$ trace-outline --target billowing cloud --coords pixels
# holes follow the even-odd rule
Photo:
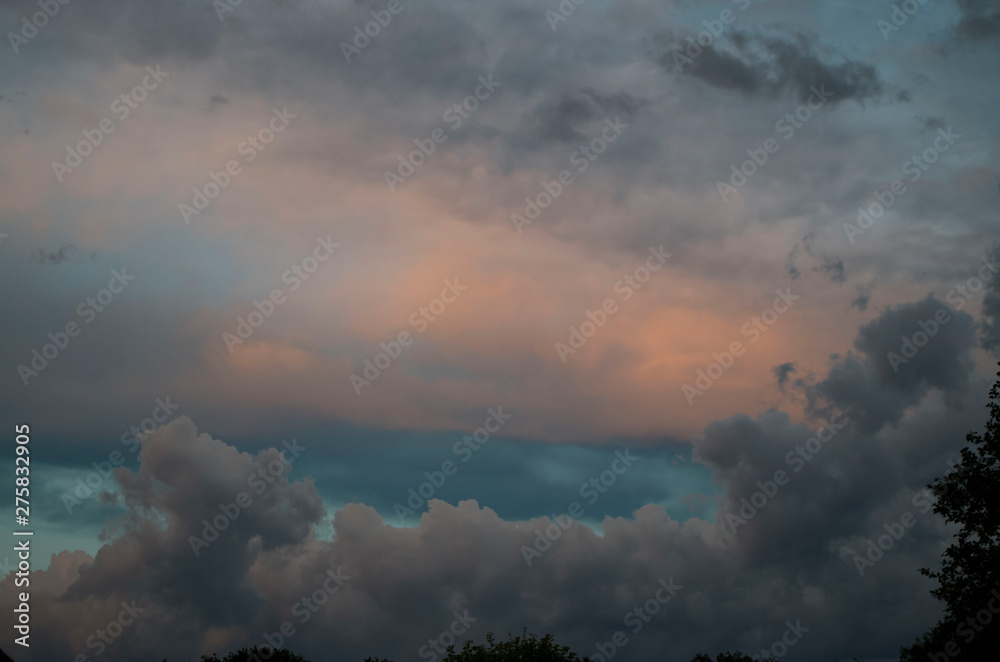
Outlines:
[[[820,398],[823,404],[814,404],[818,411],[845,411],[866,430],[874,431],[900,420],[905,410],[921,401],[929,389],[937,389],[956,404],[966,392],[973,369],[971,351],[975,346],[975,325],[971,316],[929,295],[920,301],[889,308],[877,319],[862,327],[854,344],[857,353],[835,357],[828,376],[810,389],[811,398]]]
[[[943,400],[980,400],[965,394],[968,375],[948,372],[944,354],[932,353],[919,365],[921,390],[902,392],[889,376],[869,365],[868,387],[922,407],[882,418],[885,427],[874,426],[871,411],[850,405],[832,385],[851,367],[876,358],[900,326],[938,308],[940,302],[930,298],[889,311],[860,331],[856,346],[862,356],[836,363],[816,391],[844,410],[796,424],[780,410],[716,420],[693,440],[696,457],[726,489],[713,519],[672,520],[661,506],[643,505],[629,517],[605,517],[601,535],[565,515],[506,522],[485,504],[461,500],[456,506],[434,499],[413,529],[390,526],[369,506],[351,503],[334,513],[332,540],[316,537],[326,514],[312,479],[290,481],[286,471],[309,451],[287,445],[250,455],[198,431],[187,417],[178,418],[143,440],[138,471],[115,470],[124,516],[106,529],[104,547],[92,558],[80,553],[58,555],[47,570],[35,572],[38,654],[65,656],[87,650],[87,637],[130,604],[143,611],[107,649],[108,659],[124,659],[154,645],[159,654],[178,657],[257,644],[288,621],[296,630],[287,643],[307,657],[327,654],[409,656],[459,616],[474,618],[473,637],[523,627],[548,632],[588,654],[619,630],[629,631],[631,655],[643,660],[668,644],[682,657],[723,648],[759,649],[778,636],[786,621],[799,622],[811,632],[799,649],[804,658],[847,654],[847,642],[863,641],[869,654],[887,654],[936,618],[937,610],[915,568],[934,563],[941,543],[951,535],[929,511],[921,490],[958,451],[966,418],[959,407],[942,408]],[[890,551],[892,562],[859,568],[855,558],[883,524],[898,521],[905,511],[915,515],[919,524]],[[958,332],[934,337],[960,356],[973,341],[970,320],[956,316]],[[663,614],[627,617],[660,592]],[[314,593],[322,603],[302,606]],[[5,610],[14,593],[2,592]],[[888,604],[879,595],[902,596]]]

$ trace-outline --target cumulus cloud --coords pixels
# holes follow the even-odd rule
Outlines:
[[[41,576],[60,574],[68,580],[56,598],[61,603],[116,605],[123,600],[151,605],[151,610],[113,652],[121,659],[148,650],[148,632],[160,627],[189,640],[179,631],[192,629],[200,634],[211,628],[225,628],[247,623],[262,607],[264,598],[250,580],[250,570],[260,554],[302,543],[312,537],[312,527],[324,518],[322,503],[310,481],[290,482],[285,474],[289,465],[279,450],[269,449],[253,457],[196,430],[188,417],[180,417],[143,440],[138,473],[125,468],[116,469],[115,479],[123,497],[125,514],[105,530],[106,542],[94,558],[83,561],[78,553],[62,559]],[[86,640],[77,638],[88,629],[75,622],[39,646],[66,654],[85,651]],[[241,492],[253,500],[251,505],[224,519],[216,540],[204,532],[229,508],[230,513]],[[54,618],[63,611],[45,611],[43,618]],[[101,620],[94,614],[84,622]]]
[[[784,412],[732,416],[712,423],[693,440],[696,457],[726,489],[713,520],[675,521],[658,505],[640,506],[631,518],[605,517],[601,535],[575,521],[563,527],[548,517],[509,522],[472,500],[453,505],[433,499],[415,528],[392,528],[369,506],[351,503],[334,513],[332,540],[316,538],[326,513],[312,480],[291,481],[271,464],[285,465],[281,450],[272,448],[252,456],[197,430],[187,417],[178,418],[143,440],[138,471],[115,470],[125,515],[106,530],[104,545],[93,558],[80,552],[58,554],[47,570],[34,573],[37,654],[65,657],[86,650],[88,636],[132,601],[143,613],[104,654],[111,661],[152,649],[171,658],[264,643],[261,637],[290,620],[297,630],[287,644],[307,657],[382,655],[404,659],[449,625],[457,609],[477,619],[471,636],[529,628],[550,633],[588,655],[617,629],[629,630],[622,617],[654,596],[662,578],[681,586],[675,598],[629,644],[634,659],[652,659],[667,646],[684,659],[698,651],[731,648],[755,650],[771,641],[787,619],[815,628],[798,650],[805,656],[846,655],[848,642],[864,641],[869,651],[890,652],[938,614],[915,568],[931,564],[948,533],[929,515],[892,551],[893,561],[859,577],[851,558],[865,540],[912,507],[912,498],[960,446],[965,416],[937,405],[930,387],[960,396],[966,375],[948,372],[941,363],[969,347],[972,323],[964,319],[956,336],[937,337],[950,349],[917,367],[925,399],[908,392],[909,402],[925,401],[927,408],[895,416],[896,427],[873,430],[870,411],[843,402],[845,414],[794,424]],[[875,358],[901,326],[940,305],[930,297],[886,313],[859,333],[856,363],[837,362],[818,390],[834,398],[840,393],[828,385],[850,367]],[[191,543],[243,491],[254,500],[195,556]],[[341,575],[344,584],[305,620],[301,601],[322,588],[330,570]],[[867,386],[898,394],[900,386],[867,364]],[[247,478],[267,471],[273,479],[258,495]],[[0,603],[8,610],[14,597],[11,576],[4,580]],[[771,495],[749,515],[745,503],[761,489]],[[528,547],[543,551],[526,563]]]
[[[975,322],[970,314],[955,310],[931,294],[919,301],[888,308],[879,317],[862,327],[853,345],[857,352],[834,358],[829,373],[825,379],[807,388],[815,411],[844,411],[866,431],[877,431],[884,425],[897,423],[907,408],[918,403],[930,389],[938,389],[953,402],[958,402],[966,392],[974,367],[970,352],[975,346]]]

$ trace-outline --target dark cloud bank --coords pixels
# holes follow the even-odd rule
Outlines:
[[[395,528],[365,504],[350,504],[332,514],[333,540],[316,537],[329,516],[313,482],[276,476],[259,494],[248,479],[281,460],[277,448],[251,456],[199,430],[184,416],[144,440],[139,471],[115,470],[125,514],[106,529],[99,553],[63,552],[32,578],[33,646],[23,659],[45,661],[94,656],[96,635],[133,603],[137,615],[97,660],[192,659],[201,653],[261,644],[287,620],[297,629],[284,644],[310,659],[359,659],[370,654],[408,660],[466,609],[474,621],[469,636],[530,630],[550,633],[587,656],[620,629],[630,638],[622,657],[635,660],[685,660],[695,653],[739,649],[754,653],[780,637],[788,620],[809,628],[789,656],[800,660],[890,656],[936,621],[941,612],[918,568],[935,565],[950,533],[935,516],[919,511],[913,499],[955,459],[970,426],[979,426],[988,382],[974,372],[971,352],[979,345],[995,353],[1000,345],[1000,282],[983,299],[983,322],[949,308],[950,322],[896,371],[887,356],[947,304],[932,296],[885,310],[860,330],[852,352],[832,357],[825,377],[809,380],[790,362],[777,366],[774,377],[806,398],[810,420],[800,425],[776,409],[755,417],[739,414],[709,424],[694,442],[695,456],[725,488],[713,520],[674,521],[657,505],[645,505],[630,518],[607,518],[601,535],[574,522],[529,567],[524,556],[553,521],[505,522],[486,503],[433,501],[416,528]],[[33,72],[49,62],[85,55],[96,61],[205,60],[238,41],[233,67],[262,88],[292,79],[269,60],[276,52],[310,68],[331,67],[334,80],[377,85],[400,96],[419,87],[449,98],[486,70],[486,46],[466,18],[431,5],[395,25],[398,34],[346,69],[337,43],[375,5],[345,2],[289,27],[287,6],[310,11],[310,2],[245,4],[229,20],[220,23],[207,2],[141,3],[107,0],[69,4],[33,46]],[[872,64],[840,55],[797,33],[736,30],[724,41],[703,49],[682,74],[748,99],[808,98],[814,85],[826,84],[834,104],[906,101],[906,92],[889,84]],[[645,102],[608,84],[599,90],[570,80],[557,90],[551,83],[579,64],[572,48],[545,73],[538,71],[536,52],[513,49],[500,61],[519,95],[542,91],[517,125],[542,143],[573,143],[604,115],[635,113]],[[979,43],[997,39],[1000,23],[996,3],[958,0],[961,17],[953,33]],[[918,522],[877,565],[859,574],[853,556],[908,511]],[[676,597],[636,633],[624,618],[670,580],[680,587]],[[204,548],[191,537],[207,539],[204,523],[231,511],[241,492],[253,500]],[[814,252],[803,242],[812,270],[838,283],[845,279],[844,262]],[[277,36],[254,56],[254,35],[244,28],[263,13]],[[549,36],[541,14],[510,8],[509,23]],[[657,61],[670,74],[685,39],[671,36]],[[780,473],[786,478],[759,510],[745,506]],[[11,575],[0,583],[0,609],[11,615],[16,592]],[[38,263],[59,265],[73,253],[38,251]],[[0,9],[8,26],[19,22],[23,9],[10,4]],[[854,305],[865,311],[871,290],[863,290]],[[822,431],[828,442],[809,442]]]
[[[833,54],[822,53],[814,39],[798,32],[754,33],[742,30],[734,30],[725,43],[715,42],[703,47],[686,35],[676,34],[661,38],[661,44],[666,46],[656,60],[669,72],[680,72],[722,89],[734,91],[749,97],[772,98],[787,94],[804,103],[813,93],[813,88],[824,84],[832,95],[830,103],[835,104],[850,100],[859,102],[882,99],[889,91],[889,87],[883,80],[874,65]]]
[[[71,659],[78,653],[93,654],[87,639],[119,615],[123,602],[143,610],[101,656],[106,660],[144,659],[151,650],[177,661],[208,651],[262,643],[287,620],[297,630],[284,644],[312,659],[358,659],[369,654],[412,660],[421,646],[450,625],[457,611],[476,619],[469,636],[531,629],[550,633],[587,655],[619,629],[628,635],[629,660],[687,659],[696,652],[738,649],[755,652],[781,636],[787,620],[809,628],[794,650],[796,659],[891,655],[937,619],[939,612],[916,568],[935,564],[949,533],[937,518],[915,507],[917,494],[955,458],[973,414],[985,400],[986,381],[974,374],[968,355],[977,341],[971,316],[952,310],[953,319],[896,374],[885,359],[916,324],[947,304],[930,297],[890,309],[860,330],[853,353],[833,358],[828,375],[819,381],[796,380],[816,417],[807,424],[794,424],[784,412],[773,410],[754,418],[741,414],[711,423],[694,442],[696,457],[726,489],[713,522],[695,518],[679,524],[658,505],[645,505],[630,518],[606,518],[603,535],[574,522],[528,566],[524,547],[537,547],[538,531],[555,525],[548,517],[525,522],[502,521],[489,507],[467,500],[454,505],[434,500],[415,528],[394,528],[365,504],[350,504],[333,514],[334,539],[319,540],[314,531],[327,515],[312,480],[288,481],[276,448],[252,456],[197,430],[192,420],[182,416],[143,441],[139,471],[115,470],[126,513],[105,531],[105,544],[93,559],[82,551],[57,554],[48,570],[33,574],[34,660]],[[919,520],[881,562],[859,574],[853,556],[907,511]],[[676,597],[636,633],[624,616],[653,597],[662,579],[680,586]],[[252,500],[207,547],[192,543],[192,536],[206,540],[205,523],[231,508],[242,491]],[[10,576],[4,581],[0,607],[10,614],[13,596]],[[745,506],[762,488],[774,494],[754,513]],[[264,471],[272,478],[260,492],[247,479]],[[325,603],[311,611],[301,601],[318,591]],[[777,373],[787,380],[790,364]]]

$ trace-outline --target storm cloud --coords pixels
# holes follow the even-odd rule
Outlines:
[[[969,431],[980,428],[1000,340],[1000,281],[984,277],[983,250],[996,242],[1000,88],[995,85],[997,11],[987,2],[930,3],[886,39],[877,27],[892,3],[678,1],[581,4],[552,27],[558,2],[405,2],[387,21],[385,0],[244,2],[221,14],[210,1],[68,2],[32,33],[33,3],[4,3],[0,12],[8,49],[0,67],[0,267],[1,415],[32,427],[33,661],[96,656],[95,633],[131,609],[138,615],[99,659],[186,659],[266,642],[288,620],[297,631],[283,644],[309,659],[383,657],[409,659],[467,609],[473,639],[531,628],[590,656],[620,628],[629,636],[626,659],[688,659],[696,652],[757,651],[779,638],[787,620],[810,628],[789,657],[806,660],[890,658],[940,616],[920,567],[934,567],[952,532],[927,511],[923,487],[950,467]],[[906,511],[918,522],[882,562],[860,574],[854,556]],[[680,588],[638,632],[623,619],[664,587]],[[474,441],[487,410],[510,412],[501,432]],[[739,20],[694,50],[692,43],[726,9]],[[0,582],[0,605],[10,615],[18,588],[10,574]],[[708,372],[712,384],[692,405],[682,390]],[[112,296],[108,279],[124,269],[136,281]],[[780,316],[772,310],[776,289],[798,297]],[[832,94],[820,110],[803,106],[821,85]],[[640,459],[620,475],[611,466],[625,451]],[[933,148],[941,129],[962,136],[945,150]],[[317,241],[341,244],[329,260],[317,259]],[[593,504],[580,492],[593,480],[606,489]],[[162,420],[153,412],[165,397],[180,408]],[[865,232],[848,239],[843,227],[866,216]],[[576,500],[586,511],[572,522],[561,516]],[[269,124],[276,113],[291,120],[282,132]],[[434,486],[449,460],[460,470]],[[169,73],[151,90],[149,68]]]
[[[909,390],[873,365],[901,328],[941,307],[931,296],[886,312],[859,331],[854,355],[836,362],[816,391],[841,410],[798,424],[776,409],[753,417],[741,414],[713,422],[692,440],[696,458],[725,489],[712,519],[673,520],[660,505],[642,505],[628,517],[606,516],[600,534],[567,516],[504,521],[486,504],[429,500],[429,509],[411,529],[391,526],[369,505],[351,503],[332,513],[333,538],[322,540],[316,532],[327,516],[312,479],[290,480],[284,468],[307,457],[310,450],[287,445],[250,455],[199,431],[182,416],[142,440],[139,470],[116,469],[123,515],[106,528],[104,545],[93,558],[80,552],[58,554],[47,570],[36,572],[39,652],[63,657],[85,649],[91,628],[79,623],[79,608],[91,604],[86,622],[98,628],[126,602],[146,611],[109,650],[119,660],[154,646],[161,654],[181,657],[263,643],[262,633],[277,632],[284,620],[298,624],[289,644],[306,657],[330,654],[410,656],[462,611],[475,618],[477,636],[524,627],[550,632],[586,654],[627,624],[622,615],[645,603],[664,584],[678,587],[670,603],[630,640],[630,654],[646,660],[667,647],[681,658],[722,647],[756,650],[788,619],[814,629],[799,649],[804,657],[847,654],[849,642],[864,641],[869,654],[889,654],[939,614],[915,568],[932,564],[949,531],[922,506],[920,491],[958,452],[966,419],[959,408],[942,409],[931,404],[940,396],[980,402],[985,379],[976,379],[977,395],[965,396],[970,367],[957,360],[955,373],[944,365],[974,343],[969,316],[956,316],[953,333],[935,338],[943,348],[913,367],[921,374]],[[909,511],[920,513],[917,528],[892,551],[893,561],[859,574],[852,558],[883,525]],[[896,407],[875,422],[873,409],[851,405],[836,385],[866,364],[862,398],[879,393]],[[326,604],[307,611],[300,604],[336,575],[341,580]],[[221,530],[206,548],[196,544],[211,525]],[[233,512],[241,492],[252,497],[251,503]],[[252,489],[254,476],[270,476],[260,489]],[[929,405],[903,414],[906,403]],[[901,596],[899,603],[882,601],[885,594]]]

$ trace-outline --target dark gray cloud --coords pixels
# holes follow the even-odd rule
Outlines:
[[[42,265],[56,265],[70,261],[78,250],[76,246],[71,244],[66,244],[53,251],[50,251],[40,247],[30,254],[29,260]]]
[[[1000,7],[993,0],[955,0],[961,12],[961,18],[955,30],[957,38],[964,40],[982,41],[995,39],[1000,36]]]
[[[92,650],[85,648],[87,637],[112,619],[124,601],[146,611],[108,651],[107,659],[132,659],[149,656],[151,641],[158,651],[178,651],[210,628],[246,625],[261,608],[263,597],[250,580],[250,570],[259,555],[311,538],[312,526],[324,520],[323,506],[310,481],[289,482],[281,450],[269,449],[252,457],[196,431],[188,418],[180,418],[143,440],[140,470],[116,469],[114,478],[121,491],[126,514],[105,527],[103,546],[93,560],[78,552],[60,554],[34,584],[40,600],[51,600],[40,616],[40,627],[54,626],[53,636],[33,647],[34,660],[68,657]],[[206,521],[215,523],[224,511],[231,514],[218,525],[217,540],[206,535]],[[242,492],[252,500],[248,507],[232,510]],[[163,627],[178,639],[174,644],[158,639]],[[207,547],[191,545],[192,535],[210,542]]]
[[[666,49],[656,60],[669,72],[679,71],[716,87],[734,91],[749,97],[772,98],[788,94],[799,101],[805,101],[814,93],[812,88],[822,85],[834,96],[827,103],[835,104],[851,100],[860,102],[882,99],[889,95],[891,88],[882,78],[874,65],[833,53],[819,45],[815,39],[799,32],[771,33],[754,33],[736,30],[730,36],[726,46],[714,43],[706,47],[695,57],[686,34],[675,34],[663,38],[660,46]]]
[[[790,279],[795,280],[799,278],[802,275],[796,263],[800,246],[797,242],[789,253],[786,265]]]
[[[602,536],[573,522],[529,568],[523,550],[536,544],[538,531],[556,525],[547,517],[521,522],[503,520],[485,504],[462,500],[456,507],[432,498],[415,528],[391,528],[369,505],[349,504],[333,516],[334,539],[318,540],[313,530],[325,517],[315,482],[279,476],[259,495],[246,479],[281,458],[277,448],[250,455],[198,431],[183,416],[143,440],[139,469],[115,471],[126,515],[106,528],[104,546],[94,557],[66,551],[36,576],[38,654],[64,658],[82,650],[86,636],[111,619],[124,599],[147,611],[105,654],[108,660],[128,659],[155,645],[158,655],[184,658],[204,650],[208,631],[215,651],[262,643],[259,632],[276,632],[298,602],[322,586],[327,570],[341,570],[348,582],[287,644],[307,657],[384,655],[403,660],[451,622],[454,610],[467,610],[478,622],[471,636],[529,628],[552,633],[585,654],[625,625],[621,616],[651,598],[660,579],[673,578],[682,588],[662,619],[654,619],[629,643],[632,659],[655,659],[668,644],[683,660],[703,650],[760,650],[787,619],[817,627],[796,651],[806,660],[859,653],[886,657],[936,619],[938,610],[916,568],[932,565],[950,533],[934,516],[922,512],[916,528],[892,549],[893,560],[859,576],[851,559],[882,526],[915,509],[913,497],[958,454],[967,425],[964,402],[982,394],[966,395],[971,372],[964,358],[974,341],[971,317],[959,312],[928,344],[907,366],[916,372],[904,383],[875,364],[894,348],[894,338],[945,305],[931,297],[890,309],[859,331],[854,353],[835,361],[829,375],[813,388],[834,409],[805,424],[793,424],[784,412],[732,416],[712,423],[694,440],[695,456],[724,488],[713,523],[697,518],[678,523],[658,505],[637,506],[633,518],[604,518]],[[242,491],[254,500],[196,557],[189,542]],[[903,410],[927,397],[933,389],[954,400],[952,408]],[[762,489],[772,492],[766,504],[748,515],[746,502]],[[818,451],[806,441],[822,430],[832,432]],[[857,405],[866,397],[890,402],[879,411]],[[795,368],[792,362],[775,367],[775,375],[784,382]],[[781,470],[789,480],[775,491],[771,484]],[[12,593],[1,591],[0,604],[6,609]],[[872,424],[877,416],[895,428]]]
[[[873,432],[899,421],[907,408],[919,402],[930,389],[939,389],[951,403],[958,402],[966,392],[974,367],[970,351],[975,347],[975,322],[969,314],[955,310],[931,294],[919,301],[888,308],[877,318],[860,329],[854,345],[857,352],[835,357],[827,378],[807,389],[813,409],[818,412],[843,411],[864,430]],[[943,325],[938,319],[948,319]]]
[[[214,58],[230,69],[230,83],[234,89],[248,89],[266,94],[303,94],[301,77],[287,76],[290,70],[345,82],[358,88],[378,87],[383,94],[400,96],[415,89],[442,92],[465,88],[486,70],[484,44],[478,28],[447,3],[404,4],[404,10],[347,62],[341,44],[353,44],[354,30],[373,20],[370,11],[384,9],[384,3],[357,2],[328,4],[302,0],[269,0],[264,3],[243,3],[219,15],[216,4],[190,0],[175,2],[159,0],[138,4],[122,0],[96,0],[85,11],[68,4],[20,53],[20,64],[46,71],[50,58],[80,58],[105,64],[124,61],[134,65],[162,64],[170,71],[180,71]],[[24,11],[12,5],[0,8],[0,23],[16,26]]]
[[[1000,350],[1000,291],[995,287],[986,293],[983,304],[982,341],[983,348],[994,353]]]
[[[832,282],[843,283],[847,278],[844,261],[840,259],[836,259],[819,251],[814,245],[815,239],[814,233],[810,232],[804,236],[801,242],[795,244],[789,253],[786,263],[786,268],[791,279],[795,280],[802,276],[802,272],[797,263],[801,248],[815,262],[819,262],[812,267],[812,272],[824,275]]]
[[[795,362],[789,362],[776,366],[772,370],[772,372],[776,378],[779,387],[783,389],[786,385],[791,374],[795,372]]]
[[[948,125],[943,118],[932,116],[927,117],[919,117],[918,120],[920,121],[922,129],[927,132],[935,132],[941,129],[946,129]]]
[[[252,613],[260,598],[247,580],[247,573],[258,553],[303,541],[323,518],[322,503],[310,481],[290,483],[287,477],[289,466],[274,448],[252,457],[203,434],[199,436],[188,418],[183,416],[143,441],[138,472],[117,468],[115,479],[121,489],[126,515],[110,528],[114,537],[97,555],[93,564],[80,568],[79,579],[66,589],[67,599],[141,593],[146,599],[171,608],[184,608],[205,626],[243,623]],[[243,493],[253,500],[210,542],[205,534],[205,522],[212,522]],[[191,544],[192,535],[209,542],[207,547]],[[159,574],[149,574],[149,567],[159,568]],[[161,517],[167,527],[156,524]]]
[[[523,119],[526,129],[544,141],[549,141],[569,143],[586,139],[585,127],[590,123],[619,115],[626,119],[630,118],[644,103],[623,92],[604,94],[589,88],[577,92],[564,94],[554,99],[545,100],[523,115]]]
[[[852,300],[850,305],[862,312],[866,311],[874,288],[874,281],[866,285],[861,285],[857,287],[858,296]]]
[[[814,268],[816,272],[826,275],[831,281],[841,283],[845,282],[846,278],[845,269],[843,260],[824,259],[823,263]]]
[[[30,43],[22,47],[21,57],[35,60],[56,53],[75,53],[103,59],[124,59],[134,64],[147,65],[150,59],[174,58],[203,59],[213,52],[226,25],[219,20],[211,3],[186,0],[171,3],[157,0],[140,4],[122,0],[98,0],[85,5],[66,4],[33,40],[42,43]],[[6,3],[2,10],[3,24],[18,24],[27,7]]]
[[[986,350],[993,353],[1000,352],[1000,278],[994,277],[987,283],[982,305],[982,319],[980,325],[982,347]],[[1000,260],[1000,245],[995,245],[988,251],[987,259]]]
[[[36,657],[66,659],[83,650],[86,636],[112,619],[124,599],[146,611],[101,658],[127,661],[154,647],[159,657],[186,659],[204,651],[258,644],[286,620],[296,624],[296,634],[285,644],[309,658],[382,656],[405,660],[450,624],[455,610],[467,610],[477,623],[468,635],[480,639],[489,631],[503,633],[525,627],[550,633],[587,655],[624,625],[623,615],[650,599],[662,578],[681,586],[676,598],[629,640],[630,659],[660,659],[666,646],[683,660],[702,650],[758,650],[779,636],[785,620],[800,620],[811,632],[796,648],[800,659],[813,660],[858,653],[886,657],[936,619],[937,609],[916,569],[932,563],[949,534],[932,515],[923,515],[914,530],[891,550],[892,559],[859,577],[850,558],[884,524],[913,509],[912,496],[954,456],[964,433],[964,417],[954,412],[916,412],[899,433],[866,434],[847,424],[807,462],[789,462],[789,455],[824,426],[793,424],[785,413],[772,411],[755,418],[739,415],[711,423],[695,441],[696,456],[726,488],[713,524],[702,520],[674,521],[657,505],[641,506],[630,519],[606,518],[602,537],[574,522],[528,567],[522,549],[535,545],[539,530],[556,525],[547,517],[524,522],[506,521],[472,500],[454,506],[434,499],[416,528],[390,528],[370,506],[352,503],[335,513],[333,540],[318,540],[309,530],[323,519],[314,483],[278,478],[197,558],[187,542],[239,492],[248,490],[245,477],[279,457],[275,448],[251,456],[195,430],[189,419],[180,418],[144,440],[139,471],[119,470],[115,478],[125,493],[126,518],[108,529],[106,544],[95,557],[65,551],[46,570],[34,574]],[[321,587],[329,570],[342,572],[346,584],[303,624],[293,607]],[[791,477],[746,523],[727,530],[728,516],[746,517],[743,504],[781,469]],[[8,610],[13,593],[3,590],[0,605]]]

